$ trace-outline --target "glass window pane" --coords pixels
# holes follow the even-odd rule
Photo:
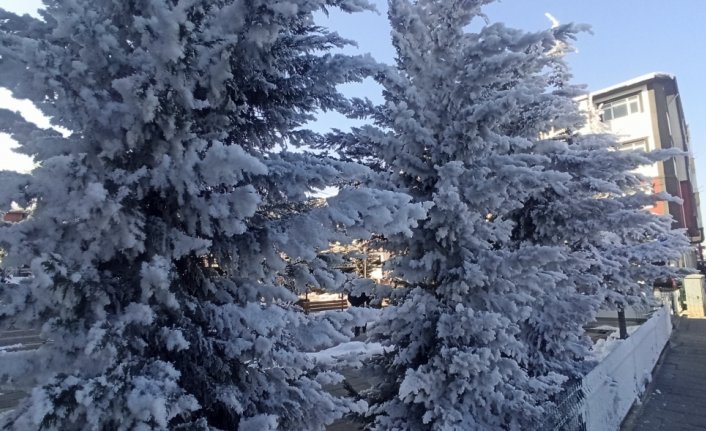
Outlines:
[[[634,113],[639,112],[639,103],[636,101],[632,101],[630,104],[630,113]]]
[[[612,113],[610,109],[605,109],[604,108],[602,118],[603,116],[603,121],[608,121],[612,120]]]
[[[647,141],[643,139],[642,140],[626,142],[621,144],[620,150],[647,150]]]
[[[618,118],[629,115],[628,114],[628,108],[626,104],[620,104],[622,105],[613,106],[612,110],[613,112],[613,118]]]

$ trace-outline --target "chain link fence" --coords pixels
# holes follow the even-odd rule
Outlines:
[[[587,431],[586,423],[583,415],[584,407],[585,394],[581,380],[574,380],[567,383],[564,389],[557,397],[555,405],[547,413],[547,417],[543,425],[540,429],[543,431]]]

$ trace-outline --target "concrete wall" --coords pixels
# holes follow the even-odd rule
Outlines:
[[[586,422],[586,429],[605,431],[618,430],[621,423],[650,380],[652,371],[671,334],[672,329],[669,309],[662,307],[627,339],[620,342],[583,380],[583,386],[585,397],[582,414]]]

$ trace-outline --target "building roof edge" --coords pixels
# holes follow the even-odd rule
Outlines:
[[[676,80],[675,76],[669,73],[663,72],[652,72],[628,80],[602,89],[586,93],[584,96],[591,96],[591,98],[599,95],[634,86],[649,81],[660,78],[665,79]]]

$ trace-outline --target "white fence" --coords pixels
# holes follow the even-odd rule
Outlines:
[[[620,342],[589,374],[584,377],[582,386],[585,396],[582,415],[588,431],[604,431],[617,430],[633,404],[644,390],[651,378],[651,374],[658,359],[671,334],[672,329],[670,313],[666,306],[658,310],[628,338]]]

